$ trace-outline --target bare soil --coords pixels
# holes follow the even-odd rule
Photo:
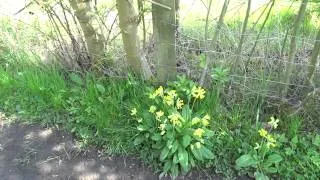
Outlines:
[[[27,125],[19,123],[7,123],[0,118],[0,179],[3,180],[101,180],[135,179],[148,180],[158,179],[158,174],[154,174],[151,169],[147,168],[139,159],[134,157],[107,156],[94,148],[88,149],[84,151],[79,149],[73,137],[64,131],[51,128],[45,128],[38,125]],[[221,177],[202,171],[189,173],[189,175],[178,177],[178,179],[222,179]],[[170,179],[168,176],[166,179]]]

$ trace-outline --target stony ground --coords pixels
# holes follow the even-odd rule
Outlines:
[[[3,180],[95,180],[142,179],[149,180],[158,179],[158,175],[154,173],[142,163],[139,159],[132,157],[125,157],[107,156],[92,148],[84,151],[79,149],[73,137],[62,130],[58,130],[50,128],[45,128],[38,125],[27,125],[20,123],[7,123],[7,121],[0,117],[0,179]],[[218,177],[210,175],[204,171],[191,173],[177,179],[222,179]]]

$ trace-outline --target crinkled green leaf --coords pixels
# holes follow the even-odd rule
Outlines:
[[[185,148],[190,145],[191,140],[192,140],[191,136],[187,135],[184,135],[182,139],[182,144],[183,148]]]
[[[157,133],[155,133],[155,134],[151,136],[151,139],[155,141],[158,141],[162,139],[162,138],[161,134]]]
[[[250,154],[246,154],[244,155],[243,155],[236,160],[236,167],[239,168],[249,167],[254,166],[258,164],[258,161],[253,158]]]
[[[189,168],[188,158],[188,154],[186,150],[184,148],[180,147],[178,149],[178,156],[179,162],[184,171],[187,172]]]
[[[168,147],[164,147],[161,152],[160,155],[160,161],[161,161],[165,160],[167,156],[169,153],[170,149]]]
[[[137,136],[134,141],[134,145],[138,145],[142,143],[145,139],[144,136]]]

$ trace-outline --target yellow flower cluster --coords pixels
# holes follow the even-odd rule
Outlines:
[[[149,111],[150,113],[154,113],[155,112],[157,108],[156,107],[152,105],[151,107],[150,105]]]
[[[191,120],[191,124],[194,125],[198,124],[199,123],[200,123],[204,126],[208,126],[210,123],[209,124],[210,116],[207,114],[201,119],[197,117],[196,117]]]
[[[181,124],[182,116],[178,113],[174,113],[168,116],[168,117],[171,123],[175,126],[178,125],[176,126],[181,126],[182,122]]]
[[[276,145],[276,143],[275,145],[276,141],[274,137],[268,133],[269,132],[264,129],[261,129],[257,132],[259,132],[259,135],[267,140],[267,146],[268,148],[273,147],[277,146]]]
[[[197,99],[204,99],[205,95],[205,90],[203,88],[194,86],[191,91],[192,96]]]
[[[177,109],[182,109],[182,107],[184,104],[183,100],[179,98],[178,98],[176,102],[176,105]]]
[[[159,120],[164,114],[164,112],[160,110],[161,111],[157,111],[155,114],[156,116],[156,120],[157,118]]]
[[[202,128],[199,128],[195,130],[193,134],[195,136],[199,138],[203,138],[201,137],[203,136],[205,132]]]

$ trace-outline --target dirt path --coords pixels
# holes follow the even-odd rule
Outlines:
[[[103,155],[98,151],[94,150],[81,151],[77,148],[76,143],[71,136],[65,132],[45,128],[35,125],[11,124],[7,124],[0,119],[0,180],[79,180],[94,180],[135,179],[144,179],[149,180],[158,179],[158,175],[153,174],[151,170],[145,167],[138,159],[130,157],[110,157]],[[198,173],[192,173],[186,176],[177,179],[221,179],[216,177],[211,177],[202,171]]]

